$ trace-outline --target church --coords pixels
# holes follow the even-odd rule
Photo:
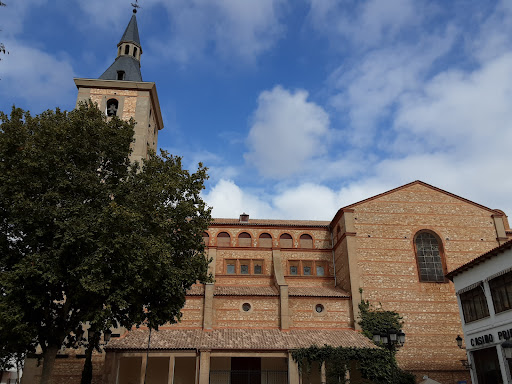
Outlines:
[[[151,332],[143,328],[131,330],[117,329],[105,343],[103,353],[94,356],[94,382],[108,384],[141,384],[290,383],[321,383],[325,381],[325,367],[320,367],[306,377],[291,357],[291,351],[298,348],[325,345],[360,348],[375,348],[374,343],[360,333],[358,305],[363,299],[382,309],[397,311],[403,318],[406,341],[397,354],[399,366],[415,374],[419,381],[425,376],[444,384],[471,383],[469,372],[460,362],[467,357],[454,340],[462,331],[454,285],[444,275],[512,238],[512,233],[505,212],[484,206],[420,181],[413,182],[333,211],[331,221],[269,220],[254,218],[242,211],[238,218],[214,220],[203,235],[214,283],[193,286],[188,292],[181,322]],[[155,83],[142,81],[140,62],[142,52],[135,11],[117,47],[115,62],[97,79],[74,79],[78,92],[77,102],[91,100],[108,115],[136,121],[132,161],[146,158],[148,149],[157,149],[158,132],[164,127]],[[63,350],[55,366],[54,383],[79,383],[84,360],[79,353]],[[22,383],[35,383],[42,370],[35,359],[27,359]]]

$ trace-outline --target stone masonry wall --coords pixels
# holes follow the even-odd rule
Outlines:
[[[385,309],[398,311],[404,317],[404,331],[407,336],[406,344],[397,356],[404,369],[416,370],[454,371],[458,374],[450,373],[450,380],[442,383],[453,383],[464,378],[460,360],[465,358],[465,353],[456,346],[455,337],[462,333],[456,296],[451,282],[437,283],[419,281],[413,236],[419,231],[425,229],[435,232],[441,238],[447,272],[455,268],[498,245],[490,211],[470,203],[422,185],[413,185],[354,206],[354,220],[357,243],[356,259],[360,275],[359,287],[363,288],[363,297]]]
[[[310,328],[319,329],[346,328],[350,327],[350,299],[315,297],[291,297],[289,303],[291,318],[291,328]],[[320,313],[316,312],[315,307],[318,303],[324,306],[324,311]]]

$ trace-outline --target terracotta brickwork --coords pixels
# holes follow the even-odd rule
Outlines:
[[[403,317],[406,342],[397,355],[402,367],[415,373],[420,380],[425,375],[441,383],[454,384],[461,380],[470,382],[468,371],[463,369],[460,360],[465,359],[465,352],[456,347],[455,336],[462,334],[456,297],[451,281],[421,282],[415,246],[415,237],[420,230],[434,234],[439,242],[444,274],[500,244],[504,233],[512,234],[501,213],[468,201],[420,182],[415,182],[408,185],[342,209],[334,217],[332,222],[257,220],[251,219],[244,223],[234,219],[217,219],[211,224],[206,241],[208,254],[215,258],[211,270],[216,280],[211,284],[195,286],[189,291],[181,322],[162,327],[162,333],[153,337],[159,348],[168,343],[186,343],[187,338],[209,344],[208,348],[213,350],[216,345],[235,346],[249,341],[259,344],[265,334],[284,340],[292,334],[296,341],[312,332],[347,332],[357,335],[358,307],[361,295],[375,306],[399,312]],[[146,350],[144,331],[139,330],[112,342],[113,350]],[[69,372],[77,372],[77,380],[67,377],[68,383],[79,382],[78,367],[83,361],[74,359],[75,368],[68,366]],[[217,235],[227,231],[229,239],[223,243]],[[293,240],[280,242],[282,234],[289,234]],[[248,273],[242,272],[241,264],[250,265]],[[69,360],[57,362],[62,367],[73,363]],[[260,240],[261,234],[269,234],[272,239]],[[237,267],[228,273],[228,263]],[[254,262],[262,267],[255,273]],[[301,245],[301,235],[308,235]],[[170,332],[183,332],[182,337]],[[94,370],[102,370],[99,362]],[[237,351],[243,355],[252,351]]]
[[[350,315],[350,301],[346,299],[334,298],[326,298],[318,297],[314,298],[306,297],[292,297],[289,302],[291,325],[292,328],[319,328],[323,329],[336,328],[350,328],[352,325]],[[318,313],[315,307],[319,304],[325,308],[321,313]]]
[[[243,328],[249,328],[253,327],[262,328],[279,328],[279,301],[278,297],[254,297],[215,297],[213,302],[214,306],[213,323],[214,327],[219,328],[239,328],[243,323]],[[242,307],[247,302],[250,306],[250,310],[246,312]]]
[[[363,288],[363,298],[385,309],[398,311],[404,317],[404,331],[407,336],[407,342],[397,356],[404,369],[416,371],[434,369],[440,372],[428,376],[444,383],[454,383],[465,378],[460,361],[466,354],[452,342],[461,331],[459,312],[453,285],[448,282],[420,282],[414,242],[417,231],[426,230],[434,232],[440,238],[445,273],[469,261],[484,252],[498,245],[496,231],[492,217],[493,211],[419,183],[416,183],[372,199],[353,205],[353,223],[355,231],[355,252],[348,255],[349,263],[355,264],[357,274],[350,275],[352,293],[359,288]],[[343,261],[347,258],[347,247],[342,241],[337,244],[335,254],[340,265],[338,271],[347,275]]]

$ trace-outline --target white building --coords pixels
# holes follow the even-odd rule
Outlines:
[[[512,362],[506,359],[502,345],[507,339],[512,337],[512,241],[508,241],[500,246],[482,255],[449,273],[447,277],[453,281],[457,294],[465,341],[468,360],[470,366],[473,384],[489,384],[512,383]]]

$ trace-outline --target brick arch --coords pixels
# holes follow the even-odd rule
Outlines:
[[[241,232],[238,236],[238,246],[241,247],[251,247],[252,245],[252,239],[251,235],[247,232]]]
[[[260,234],[258,240],[258,246],[264,248],[272,248],[273,244],[273,240],[272,235],[266,232]]]
[[[279,237],[279,247],[282,248],[293,248],[293,236],[288,233],[282,233]]]
[[[306,249],[313,249],[314,247],[314,240],[312,235],[308,233],[303,233],[299,238],[299,248]]]
[[[217,246],[220,247],[227,247],[231,246],[231,236],[226,232],[221,232],[217,234]]]

